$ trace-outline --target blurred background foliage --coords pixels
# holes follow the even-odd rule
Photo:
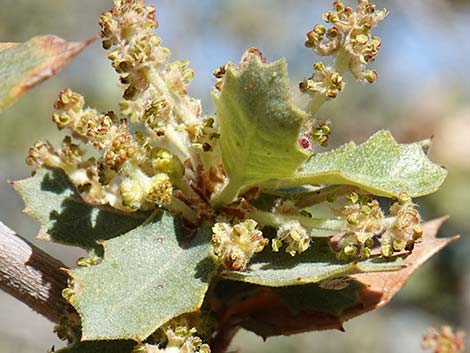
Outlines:
[[[446,214],[452,215],[440,234],[446,235],[461,234],[463,238],[441,253],[422,268],[400,294],[385,308],[347,323],[345,332],[319,332],[270,339],[266,342],[245,331],[239,334],[232,346],[244,352],[404,352],[420,352],[419,344],[421,336],[429,325],[448,323],[470,332],[470,126],[470,39],[470,0],[386,0],[378,2],[378,6],[386,6],[392,12],[378,30],[384,44],[375,67],[381,77],[374,86],[355,84],[349,76],[346,90],[334,101],[328,103],[320,112],[321,117],[332,121],[333,132],[330,147],[353,139],[360,143],[380,128],[388,128],[401,143],[434,137],[431,158],[447,167],[450,174],[442,190],[433,195],[419,199],[423,216],[428,219]],[[189,58],[197,74],[190,93],[202,99],[205,112],[214,112],[208,89],[213,85],[212,70],[228,61],[237,62],[247,47],[259,47],[270,61],[285,56],[288,60],[290,77],[294,89],[300,80],[311,73],[311,64],[316,59],[303,45],[305,33],[321,20],[321,13],[329,8],[331,2],[323,0],[257,0],[198,0],[156,0],[157,14],[160,25],[159,32],[175,59]],[[97,41],[57,76],[29,93],[0,117],[0,219],[28,239],[33,239],[38,229],[37,222],[20,213],[23,203],[7,182],[26,177],[32,171],[23,164],[28,148],[37,139],[47,139],[58,144],[62,137],[51,122],[52,106],[60,89],[69,87],[85,95],[88,104],[104,111],[116,109],[120,94],[116,77]],[[37,34],[57,34],[68,40],[82,40],[98,34],[98,14],[112,6],[112,0],[0,0],[0,41],[24,41]],[[53,342],[60,344],[51,332],[52,325],[25,306],[0,292],[0,352],[45,352]],[[71,267],[80,253],[76,250],[34,241]]]

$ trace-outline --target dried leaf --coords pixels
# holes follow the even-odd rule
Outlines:
[[[89,44],[94,41],[94,38],[80,42],[68,42],[59,37],[51,35],[44,35],[35,37],[24,43],[0,43],[0,112],[15,101],[18,98],[36,85],[54,75],[85,48]]]
[[[346,314],[342,319],[347,320],[364,312],[376,309],[381,307],[388,303],[392,298],[407,282],[414,272],[436,253],[452,242],[460,237],[456,236],[445,238],[436,238],[437,233],[442,224],[449,218],[447,217],[442,217],[428,222],[423,226],[424,232],[424,239],[422,243],[417,245],[410,256],[404,262],[406,267],[399,271],[386,273],[365,273],[354,275],[351,277],[367,286],[360,294],[360,299],[364,306],[363,310],[353,311]]]

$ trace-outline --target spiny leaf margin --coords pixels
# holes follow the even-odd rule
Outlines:
[[[25,204],[24,212],[37,219],[41,225],[38,237],[40,239],[84,248],[86,250],[101,250],[100,241],[110,239],[125,233],[139,226],[149,216],[141,213],[127,214],[111,208],[100,207],[88,204],[83,201],[73,185],[66,176],[64,172],[58,169],[48,168],[40,168],[32,177],[12,183],[14,188],[19,192]]]
[[[298,139],[301,127],[308,115],[292,104],[287,73],[287,66],[285,60],[281,59],[272,63],[263,63],[258,55],[253,54],[247,56],[240,66],[227,65],[227,71],[224,77],[221,92],[214,91],[212,96],[215,104],[221,134],[220,141],[224,166],[229,177],[229,188],[237,191],[269,180],[294,176],[295,170],[308,158],[309,154],[299,148]]]
[[[295,177],[277,181],[272,181],[263,185],[266,188],[291,187],[310,184],[317,184],[354,185],[375,195],[387,197],[395,197],[403,191],[413,197],[423,196],[437,191],[444,181],[447,175],[447,171],[429,160],[420,143],[402,144],[397,143],[390,132],[386,130],[381,130],[369,138],[364,144],[357,145],[353,142],[344,145],[333,151],[318,154],[311,157],[297,173]]]
[[[75,294],[71,297],[70,301],[82,318],[83,340],[122,339],[144,340],[159,327],[169,320],[181,314],[198,310],[202,304],[214,267],[212,259],[208,257],[210,249],[209,238],[211,233],[210,227],[202,226],[190,244],[185,244],[182,225],[178,219],[165,213],[145,224],[119,237],[104,242],[104,257],[102,262],[95,266],[73,270],[70,274],[73,280]]]

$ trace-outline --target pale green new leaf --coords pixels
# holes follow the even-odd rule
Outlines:
[[[332,151],[318,154],[309,159],[295,177],[282,180],[276,183],[267,183],[263,186],[272,188],[312,184],[344,184],[357,186],[375,195],[390,197],[394,197],[401,192],[407,192],[412,198],[436,192],[445,179],[447,174],[446,170],[430,161],[424,152],[421,143],[398,144],[393,138],[389,131],[384,130],[378,132],[361,145],[357,145],[352,142]]]
[[[282,60],[271,63],[262,63],[258,55],[251,55],[246,63],[239,68],[230,65],[225,75],[222,90],[213,94],[221,133],[220,142],[224,166],[229,177],[229,183],[223,193],[222,203],[230,203],[240,190],[273,179],[292,177],[297,169],[309,155],[298,147],[298,136],[306,114],[291,104],[286,62]]]
[[[0,43],[0,112],[15,101],[14,100],[39,83],[54,75],[64,66],[87,46],[92,40],[80,42],[68,42],[56,36],[48,35],[34,37],[25,43]]]
[[[119,339],[132,339],[140,341],[146,338],[165,322],[181,314],[198,310],[202,303],[214,265],[209,255],[211,229],[207,226],[200,227],[196,237],[189,243],[177,218],[164,214],[118,238],[104,242],[104,259],[99,265],[71,271],[74,293],[70,301],[82,318],[82,332],[84,340]]]
[[[308,250],[303,253],[293,256],[283,252],[276,253],[268,249],[255,256],[248,268],[243,271],[224,271],[220,274],[225,278],[255,284],[272,287],[280,287],[312,283],[316,283],[326,279],[358,273],[366,272],[391,271],[402,269],[402,258],[397,258],[393,260],[373,259],[344,263],[337,260],[335,255],[324,241],[317,241]]]
[[[19,192],[25,203],[25,212],[38,220],[41,226],[38,238],[42,239],[82,247],[86,249],[101,249],[98,242],[102,240],[107,240],[125,233],[139,226],[149,215],[140,213],[126,214],[111,208],[105,208],[95,207],[86,203],[82,200],[72,184],[61,170],[55,169],[41,168],[33,177],[12,183],[15,189]]]

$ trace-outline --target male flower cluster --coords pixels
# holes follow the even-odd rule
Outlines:
[[[240,271],[244,270],[249,263],[254,254],[261,252],[268,243],[268,239],[265,239],[261,231],[257,229],[257,222],[251,219],[247,219],[233,226],[227,223],[221,222],[216,223],[212,228],[213,232],[211,243],[213,247],[213,254],[217,260],[223,264],[228,270]]]
[[[369,258],[371,254],[371,250],[374,246],[374,242],[373,237],[381,233],[384,227],[383,222],[384,215],[377,200],[372,199],[366,195],[362,195],[354,192],[348,196],[348,201],[341,211],[341,217],[347,222],[347,231],[339,241],[337,245],[339,251],[336,256],[340,259],[347,259],[353,257]]]
[[[201,338],[196,335],[197,330],[194,328],[189,328],[185,325],[174,325],[168,324],[161,328],[164,335],[164,340],[166,343],[163,349],[160,344],[154,345],[155,344],[144,343],[137,345],[134,349],[132,353],[210,353],[211,351],[209,345],[203,342]]]
[[[434,353],[459,353],[464,352],[465,348],[465,333],[462,331],[455,331],[449,326],[444,326],[438,329],[433,327],[426,334],[423,338],[422,343],[422,348],[432,351]]]
[[[328,28],[319,24],[315,25],[312,30],[307,32],[305,46],[312,49],[318,56],[331,56],[335,58],[335,63],[334,67],[327,66],[321,62],[315,63],[313,75],[300,83],[300,91],[312,94],[319,94],[328,98],[335,98],[344,87],[343,72],[349,69],[356,79],[360,81],[372,83],[376,81],[377,75],[376,71],[366,69],[366,64],[374,61],[379,51],[381,44],[381,39],[377,36],[373,35],[372,31],[388,14],[387,9],[379,10],[367,0],[358,0],[358,5],[355,10],[349,6],[345,6],[343,2],[336,0],[333,5],[333,11],[324,12],[323,17],[325,22],[332,25]]]
[[[381,238],[381,251],[384,256],[391,256],[395,251],[410,250],[414,247],[414,243],[421,240],[423,232],[421,224],[421,217],[410,197],[406,194],[403,193],[398,196],[398,201],[393,204],[390,209],[389,214],[393,218],[393,222],[387,229]]]
[[[347,260],[348,258],[355,257],[367,258],[371,256],[373,250],[376,246],[380,246],[380,253],[385,257],[391,257],[394,253],[406,250],[412,250],[415,243],[420,241],[423,233],[420,215],[410,197],[405,193],[399,193],[397,202],[393,203],[389,210],[388,217],[385,217],[378,202],[365,195],[360,195],[356,193],[351,193],[348,197],[348,202],[340,211],[342,217],[347,223],[348,230],[338,239],[333,242],[333,248],[338,251],[337,255],[339,259]]]

